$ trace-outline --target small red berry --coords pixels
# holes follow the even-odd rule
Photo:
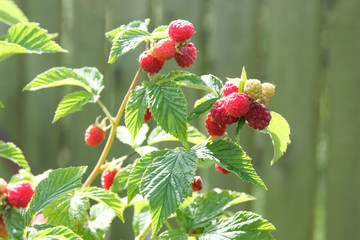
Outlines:
[[[0,178],[0,195],[4,194],[7,186],[7,182],[2,178]]]
[[[269,124],[271,120],[271,112],[264,104],[258,103],[254,103],[250,105],[250,108],[248,112],[245,116],[245,120],[247,121],[249,126],[255,129],[257,129],[261,130],[267,127]]]
[[[245,93],[241,93],[235,92],[225,97],[225,102],[224,106],[228,114],[235,117],[240,117],[244,115],[248,112],[250,106],[250,102],[248,97]]]
[[[165,62],[164,60],[160,60],[155,58],[150,51],[144,51],[139,57],[139,63],[141,67],[144,71],[149,73],[151,74],[158,73],[162,68]]]
[[[197,233],[196,229],[192,230],[191,231],[190,233],[193,235],[196,235]]]
[[[152,115],[148,107],[145,115],[144,118],[144,123],[146,123],[150,120],[151,120],[153,116]]]
[[[27,206],[35,192],[34,188],[31,186],[30,182],[26,181],[20,181],[22,182],[17,182],[16,184],[9,187],[7,187],[5,192],[7,196],[7,199],[14,208],[24,208]]]
[[[91,146],[95,146],[101,144],[104,139],[106,134],[104,130],[94,124],[91,124],[87,129],[85,135],[85,140],[87,144]]]
[[[215,164],[215,168],[218,170],[222,173],[226,175],[227,174],[231,172],[227,170],[222,167],[218,164]]]
[[[227,113],[224,107],[225,101],[225,99],[223,98],[217,100],[214,105],[210,112],[212,117],[214,121],[221,125],[227,124],[229,125],[234,123],[237,122],[238,118],[232,116]]]
[[[200,176],[197,176],[193,179],[195,180],[191,183],[192,189],[194,191],[198,191],[202,190],[202,181]]]
[[[227,128],[227,124],[221,125],[215,122],[211,116],[211,113],[208,113],[208,114],[205,121],[205,126],[207,130],[208,133],[213,137],[218,136],[222,136],[225,132]]]
[[[102,184],[106,190],[109,190],[113,183],[115,176],[116,175],[118,171],[117,169],[112,170],[108,169],[105,169],[102,174],[101,179]]]
[[[223,94],[225,97],[233,93],[234,92],[239,92],[239,91],[238,87],[231,82],[229,81],[227,81],[223,87],[222,89],[223,93]]]
[[[174,43],[171,39],[167,38],[169,39],[163,39],[156,43],[155,47],[153,49],[153,53],[156,59],[162,60],[166,60],[171,58],[174,56],[175,52],[175,47]]]
[[[9,234],[6,228],[3,217],[3,214],[0,214],[0,236],[1,240],[2,238],[6,238],[9,237]]]
[[[188,40],[192,36],[194,32],[194,28],[192,23],[188,21],[179,19],[180,20],[175,20],[170,23],[169,26],[168,31],[169,37],[175,41],[176,42],[182,42]]]
[[[179,51],[181,52],[176,52],[174,56],[175,59],[178,65],[183,68],[188,67],[190,67],[194,62],[196,58],[197,52],[196,54],[196,49],[193,43],[190,43],[186,45],[179,48]]]

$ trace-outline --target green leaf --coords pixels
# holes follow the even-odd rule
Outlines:
[[[142,200],[134,203],[134,214],[132,226],[133,226],[134,234],[136,236],[138,236],[145,228],[151,221],[150,208],[147,200]]]
[[[90,219],[85,222],[81,225],[80,226],[77,232],[77,233],[83,237],[83,239],[90,240],[101,240],[105,239],[105,235],[106,231],[110,228],[110,225],[115,216],[114,212],[109,208],[108,208],[104,205],[99,203],[91,207],[90,212]]]
[[[0,141],[0,157],[5,158],[15,163],[21,167],[29,171],[31,171],[27,161],[26,160],[22,152],[15,144],[10,142],[6,142]]]
[[[135,161],[135,165],[131,172],[129,177],[127,195],[129,204],[131,201],[135,196],[135,195],[139,193],[139,186],[143,176],[146,170],[150,165],[153,160],[158,157],[161,156],[165,155],[168,151],[169,150],[162,150],[160,151],[153,151],[143,156]]]
[[[188,122],[193,120],[197,118],[202,114],[209,111],[212,107],[218,98],[211,98],[197,105],[189,114],[187,118],[187,120]]]
[[[136,136],[134,141],[131,140],[131,136],[129,130],[124,126],[118,126],[116,130],[116,136],[118,139],[120,141],[125,144],[129,145],[134,148],[141,146],[141,144],[145,141],[147,132],[148,132],[149,128],[150,127],[146,124],[143,124],[138,133]]]
[[[201,80],[205,82],[205,83],[209,88],[213,89],[213,91],[218,97],[222,97],[223,95],[222,91],[223,85],[221,80],[215,76],[211,74],[207,74],[209,75],[203,75],[201,76]]]
[[[96,102],[96,98],[91,93],[84,91],[79,91],[67,95],[62,99],[57,108],[55,114],[53,121],[53,123],[60,119],[61,118],[78,111],[81,111],[83,106],[88,103],[91,102]]]
[[[244,87],[246,80],[247,82],[247,77],[245,67],[243,67],[240,81],[238,86],[239,88],[239,92],[244,92]]]
[[[284,118],[279,114],[275,112],[272,111],[271,114],[272,118],[267,128],[269,134],[272,140],[274,151],[274,156],[271,162],[271,166],[272,165],[285,153],[287,149],[287,145],[291,143],[290,136],[290,127],[285,118]]]
[[[125,115],[125,123],[130,133],[131,137],[131,141],[134,142],[136,136],[143,125],[144,121],[144,118],[147,108],[146,92],[144,87],[142,86],[136,88],[132,90],[128,101],[126,106]]]
[[[152,132],[150,134],[147,140],[148,145],[152,145],[156,143],[167,141],[178,141],[178,139],[167,133],[158,126],[159,127],[154,128]],[[187,131],[188,139],[189,142],[195,144],[203,143],[207,140],[206,136],[199,131],[199,130],[192,126],[190,126]]]
[[[235,133],[235,137],[237,144],[240,144],[239,140],[240,134],[240,132],[245,123],[245,119],[243,115],[242,117],[239,118],[237,122],[237,127]]]
[[[109,58],[108,63],[113,63],[120,57],[124,54],[134,49],[142,42],[147,38],[151,36],[151,34],[147,31],[143,31],[145,30],[130,28],[132,29],[127,29],[118,33],[114,39]]]
[[[184,206],[177,210],[177,219],[180,226],[187,232],[192,230],[210,225],[211,221],[220,216],[225,210],[233,205],[248,201],[254,200],[255,198],[249,195],[244,193],[240,193],[226,190],[220,192],[213,190],[202,196],[195,197],[188,205]]]
[[[21,22],[28,22],[28,20],[27,18],[21,10],[13,1],[9,0],[0,0],[0,21],[1,21],[9,25],[12,25]]]
[[[0,108],[4,108],[4,106],[1,100],[0,101]]]
[[[148,199],[150,203],[150,210],[152,218],[152,236],[154,236],[160,229],[165,220],[173,213],[174,213],[179,206],[192,192],[190,185],[193,180],[196,170],[197,158],[193,150],[186,151],[179,149],[174,149],[162,156],[156,157],[151,164],[146,170],[140,184],[140,191],[144,198]]]
[[[87,211],[90,207],[89,200],[83,193],[75,191],[74,193],[69,193],[62,196],[57,199],[43,209],[43,212],[45,219],[47,216],[49,224],[58,225],[63,225],[71,229],[76,230],[79,222],[84,222],[86,219]]]
[[[212,225],[208,227],[204,230],[204,233],[199,236],[199,240],[235,240],[239,239],[244,240],[263,240],[262,235],[263,237],[265,232],[269,237],[269,232],[275,230],[275,227],[265,219],[258,215],[250,212],[246,212],[242,211],[229,218],[220,219],[212,223]],[[267,239],[274,239],[272,238],[264,238]]]
[[[21,240],[24,239],[24,231],[26,227],[26,220],[24,216],[24,209],[20,209],[11,208],[4,210],[4,219],[6,227],[11,239]]]
[[[82,187],[81,180],[82,175],[86,172],[86,167],[68,167],[70,168],[58,169],[51,172],[48,177],[41,181],[35,188],[35,192],[29,205],[30,205],[29,212],[31,217],[35,216],[39,212],[54,201],[63,195],[67,193],[71,192],[75,189]]]
[[[149,19],[144,20],[146,21],[133,21],[126,25],[121,25],[121,26],[106,33],[106,37],[112,42],[113,42],[115,38],[119,33],[129,29],[139,29],[144,31],[148,31],[148,29],[147,27],[149,23]]]
[[[6,41],[0,41],[0,61],[14,54],[27,53],[27,49],[17,44],[5,42]]]
[[[127,188],[129,178],[131,170],[133,169],[133,165],[129,164],[124,168],[120,169],[115,176],[113,183],[110,189],[112,192],[116,192],[116,193],[120,192],[126,188]]]
[[[125,205],[120,199],[118,195],[110,191],[108,191],[104,189],[96,187],[89,187],[91,188],[86,188],[81,190],[82,193],[89,198],[103,204],[113,210],[116,215],[124,222],[123,214],[124,208],[125,210]]]
[[[172,82],[166,82],[159,84],[153,84],[149,82],[143,82],[146,88],[147,96],[151,111],[156,121],[165,132],[169,133],[177,138],[182,142],[184,146],[188,148],[187,130],[186,115],[186,107],[187,105],[186,100],[179,86],[178,86]]]
[[[247,182],[252,183],[261,187],[267,189],[265,185],[261,179],[257,174],[251,163],[251,158],[238,146],[232,142],[221,140],[216,141],[210,141],[206,143],[197,145],[192,148],[192,149],[196,150],[196,153],[199,159],[211,159],[224,168],[236,174],[243,180]]]
[[[158,151],[159,149],[155,147],[151,146],[141,146],[143,147],[139,147],[134,150],[142,157],[147,154],[154,151]]]
[[[64,226],[56,226],[58,227],[48,228],[46,229],[38,232],[32,236],[32,240],[82,240],[82,238],[76,234],[71,230],[68,228]]]
[[[188,234],[178,229],[174,230],[169,230],[162,233],[155,239],[157,240],[188,240]]]
[[[162,26],[158,26],[156,29],[155,28],[151,34],[151,37],[156,40],[158,39],[162,39],[170,37],[168,35],[168,26],[166,25],[160,25]]]

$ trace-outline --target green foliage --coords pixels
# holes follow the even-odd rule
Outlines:
[[[239,140],[240,134],[240,132],[242,128],[245,124],[245,120],[244,116],[243,116],[239,118],[237,122],[237,127],[235,133],[235,139],[238,144],[240,144]]]
[[[118,126],[116,132],[116,136],[118,139],[120,141],[125,144],[127,144],[135,149],[142,145],[146,138],[146,135],[149,129],[149,127],[147,124],[143,124],[135,138],[134,141],[132,141],[129,130],[124,126]]]
[[[150,223],[151,221],[150,208],[147,200],[142,200],[134,203],[134,216],[132,225],[133,227],[135,237],[136,235],[137,237],[144,228],[145,230],[146,225]]]
[[[160,234],[158,238],[155,239],[157,240],[188,240],[188,234],[185,233],[180,230],[169,230]]]
[[[68,228],[63,226],[55,226],[57,227],[48,228],[40,231],[33,235],[31,239],[36,240],[81,240],[83,239]]]
[[[5,224],[11,239],[22,240],[24,235],[25,227],[26,229],[26,224],[24,216],[24,211],[25,210],[21,209],[9,208],[11,209],[6,209],[4,213],[4,218]]]
[[[159,127],[157,127],[153,129],[153,130],[149,135],[148,139],[147,140],[148,145],[152,145],[160,142],[169,141],[178,141],[178,139],[167,133]],[[207,140],[206,136],[199,131],[199,130],[192,126],[189,126],[187,130],[188,141],[191,143],[196,144],[202,143],[206,141]]]
[[[4,106],[1,100],[0,101],[0,108],[4,108]]]
[[[9,25],[12,25],[21,22],[28,22],[28,19],[15,3],[11,0],[0,0],[0,21],[1,21]]]
[[[223,95],[222,90],[223,84],[221,80],[215,76],[211,74],[207,74],[209,75],[205,75],[201,76],[202,81],[204,81],[207,86],[212,89],[212,93],[213,91],[217,96],[218,97],[222,97]]]
[[[140,21],[133,21],[126,25],[122,25],[119,27],[110,31],[105,34],[108,39],[112,42],[113,42],[117,35],[125,30],[132,29],[139,29],[144,31],[148,31],[148,27],[147,27],[149,23],[149,19],[146,19],[144,22]]]
[[[113,192],[120,192],[128,187],[128,182],[131,170],[133,169],[133,165],[130,164],[125,167],[120,169],[115,176],[113,183],[110,189]]]
[[[0,142],[0,157],[5,158],[15,163],[21,167],[29,171],[30,171],[30,167],[23,154],[21,150],[13,143],[8,143],[1,141]]]
[[[188,114],[187,121],[189,122],[197,118],[206,112],[207,112],[211,109],[218,98],[211,98],[204,101],[199,104]]]

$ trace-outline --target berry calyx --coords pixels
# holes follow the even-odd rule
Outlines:
[[[215,168],[222,173],[226,175],[227,174],[231,172],[227,170],[222,167],[218,164],[215,164]]]
[[[0,214],[0,238],[5,238],[9,237],[9,234],[6,228],[3,216],[3,214]]]
[[[248,97],[252,100],[256,100],[261,98],[263,93],[262,85],[260,81],[256,79],[250,79],[246,81],[244,87],[244,93],[248,95]]]
[[[149,73],[152,74],[158,73],[162,68],[165,62],[164,60],[160,60],[155,58],[150,51],[144,51],[139,57],[139,62],[140,66],[144,71]]]
[[[116,174],[117,174],[118,170],[116,169],[105,169],[102,174],[101,179],[102,184],[105,189],[108,190],[109,190],[112,185]]]
[[[85,138],[86,143],[91,146],[95,146],[101,144],[105,137],[106,133],[103,129],[99,127],[95,124],[92,124],[86,129]]]
[[[225,99],[223,98],[217,100],[214,105],[210,112],[211,114],[211,116],[215,122],[221,125],[227,124],[229,125],[234,123],[237,122],[238,118],[232,116],[227,113],[224,106],[225,102]]]
[[[193,43],[190,43],[188,44],[179,48],[179,52],[176,52],[174,56],[175,60],[179,66],[183,68],[188,67],[190,67],[194,62],[196,58],[197,52],[196,54],[196,49]]]
[[[225,102],[224,106],[228,114],[235,117],[240,117],[244,115],[248,112],[250,104],[250,102],[248,97],[245,93],[241,93],[235,92],[225,97]]]
[[[171,39],[167,38],[169,39],[163,39],[156,43],[156,44],[152,51],[156,59],[162,60],[166,60],[172,58],[176,52],[174,43]]]
[[[22,182],[18,182],[14,185],[10,186],[6,188],[5,192],[7,196],[7,199],[14,208],[24,208],[27,206],[35,192],[34,188],[31,186],[30,182],[26,181],[20,181]]]
[[[225,97],[233,93],[234,92],[239,92],[239,91],[238,87],[231,82],[229,81],[227,81],[223,87],[222,89],[223,93],[223,94]]]
[[[187,40],[190,39],[194,32],[194,28],[192,23],[188,21],[179,19],[173,21],[169,24],[168,33],[170,38],[176,42],[182,42]]]
[[[205,126],[207,130],[208,133],[213,137],[218,136],[222,136],[225,132],[227,128],[227,124],[221,125],[215,122],[211,116],[211,113],[208,113],[205,120]]]
[[[194,180],[191,184],[193,192],[194,191],[198,191],[202,190],[202,181],[200,176],[195,176]]]
[[[257,129],[261,130],[265,128],[269,125],[271,118],[271,113],[269,109],[263,104],[259,103],[252,103],[248,112],[245,116],[245,120],[247,121],[249,126],[255,129]]]
[[[153,116],[152,115],[148,107],[147,110],[144,116],[144,123],[146,123],[150,120],[151,120]]]
[[[273,84],[269,83],[268,84],[267,82],[262,84],[262,95],[261,102],[266,105],[270,100],[273,96],[275,92],[275,86]]]
[[[7,182],[2,178],[0,178],[0,195],[4,194],[7,186]]]

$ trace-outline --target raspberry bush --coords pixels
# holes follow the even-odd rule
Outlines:
[[[261,84],[260,80],[248,82],[244,68],[240,78],[227,79],[225,86],[222,80],[211,74],[199,76],[183,69],[196,64],[197,51],[193,43],[189,42],[195,31],[194,26],[188,21],[180,19],[148,31],[149,20],[132,22],[105,33],[112,45],[108,62],[113,63],[119,60],[121,56],[145,43],[146,48],[133,63],[140,65],[116,114],[112,115],[101,99],[104,86],[103,75],[94,67],[73,68],[55,67],[37,75],[24,87],[24,91],[34,91],[51,87],[72,86],[81,89],[67,95],[61,100],[55,112],[53,122],[81,110],[88,103],[99,104],[99,114],[104,116],[99,125],[98,119],[86,129],[85,140],[89,147],[104,148],[96,166],[76,166],[49,170],[38,176],[31,175],[31,169],[23,153],[14,143],[0,141],[0,156],[18,164],[22,169],[7,182],[0,178],[0,237],[12,239],[105,239],[106,233],[115,217],[125,221],[123,214],[125,209],[134,207],[133,228],[136,239],[140,240],[151,234],[152,239],[273,239],[271,232],[276,229],[269,221],[254,213],[245,211],[233,213],[228,210],[230,206],[255,199],[250,195],[229,190],[211,190],[206,192],[202,185],[208,180],[196,175],[198,167],[214,167],[223,174],[235,174],[241,180],[266,189],[265,184],[255,170],[249,157],[239,144],[238,139],[241,129],[247,125],[257,129],[257,133],[270,135],[274,146],[274,156],[270,164],[275,163],[285,152],[289,142],[290,129],[285,119],[279,114],[270,110],[265,106],[274,94],[275,87],[266,83]],[[0,55],[0,60],[17,53],[35,53],[24,41],[38,41],[41,52],[65,52],[38,24],[24,22],[14,24],[6,37],[1,38],[1,45],[12,44],[6,55]],[[208,94],[196,101],[191,111],[187,113],[188,105],[181,87],[186,87],[204,90]],[[110,156],[109,152],[114,142],[118,140],[131,146],[134,151],[123,156]],[[154,144],[165,141],[177,141],[180,145],[173,149],[158,149]],[[173,58],[180,68],[167,73],[162,72],[162,66]],[[208,134],[203,133],[191,125],[192,121],[200,117]],[[172,216],[177,223],[178,229],[173,228],[168,220]],[[152,118],[157,127],[150,128],[147,123]],[[101,176],[101,185],[94,184],[94,180]],[[127,198],[120,198],[119,194],[126,191]],[[87,170],[90,174],[86,180],[82,177]],[[119,124],[124,114],[125,126]],[[39,38],[30,34],[42,34],[43,38]],[[128,163],[132,156],[137,156],[133,162]],[[236,125],[236,130],[228,127],[232,124]],[[84,128],[90,123],[84,123]]]

